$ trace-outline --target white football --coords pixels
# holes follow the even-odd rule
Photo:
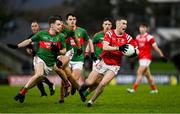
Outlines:
[[[122,53],[126,56],[130,56],[134,54],[135,53],[135,49],[133,45],[129,44],[127,44],[128,46],[127,51],[126,51]]]

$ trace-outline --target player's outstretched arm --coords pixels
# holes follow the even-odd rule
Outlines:
[[[33,41],[31,39],[27,39],[25,40],[20,43],[16,45],[14,44],[7,44],[8,47],[14,49],[25,47],[31,43]]]

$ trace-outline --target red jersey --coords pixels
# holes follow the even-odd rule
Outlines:
[[[151,35],[147,33],[143,35],[140,35],[142,34],[137,35],[136,39],[139,49],[139,59],[146,58],[146,59],[150,59],[151,61],[152,57],[151,52],[152,48],[152,44],[153,45],[156,43],[154,37]]]
[[[131,45],[136,46],[136,44],[135,40],[133,40],[131,36],[126,33],[124,33],[121,35],[117,35],[115,32],[115,30],[111,30],[107,32],[106,33],[104,37],[104,41],[102,42],[106,42],[111,46],[122,46],[122,45],[130,43]],[[102,54],[100,56],[107,65],[116,65],[120,66],[121,60],[123,55],[121,51],[117,50],[115,51],[111,51],[103,50]]]

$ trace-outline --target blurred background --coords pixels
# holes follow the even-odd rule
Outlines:
[[[121,16],[127,17],[128,23],[128,28],[127,32],[134,37],[138,34],[138,28],[139,23],[143,22],[147,22],[150,26],[150,33],[154,35],[156,40],[158,44],[165,54],[169,59],[169,63],[163,63],[154,51],[153,54],[153,61],[151,64],[151,70],[155,77],[158,83],[167,84],[177,85],[180,79],[180,12],[180,0],[88,0],[37,0],[0,0],[0,67],[0,84],[9,84],[8,77],[29,75],[33,73],[32,64],[32,57],[27,55],[23,49],[14,50],[7,48],[6,44],[11,43],[16,44],[27,38],[31,33],[30,25],[32,20],[38,20],[42,29],[47,28],[47,23],[48,17],[55,14],[59,14],[63,17],[70,12],[74,13],[78,17],[77,22],[78,26],[85,28],[88,32],[89,36],[93,36],[93,34],[101,30],[102,21],[105,17],[109,17],[114,18]],[[131,60],[127,58],[123,58],[123,64],[118,76],[116,78],[115,83],[132,83],[134,79],[138,63],[137,64],[137,59]]]

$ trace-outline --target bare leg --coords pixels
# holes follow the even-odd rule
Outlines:
[[[40,63],[36,65],[35,68],[35,75],[33,75],[27,83],[26,82],[25,88],[29,89],[33,87],[40,81],[43,79],[44,70],[44,66],[43,63]]]
[[[62,80],[60,90],[60,98],[59,103],[64,103],[64,95],[65,91],[64,86],[64,82]]]
[[[90,101],[94,102],[99,96],[103,91],[106,85],[113,79],[115,75],[113,71],[109,70],[108,70],[104,76],[102,80],[99,84],[95,91],[94,95],[91,97]]]
[[[136,91],[141,81],[143,75],[147,67],[143,66],[139,66],[137,72],[136,82],[133,84],[133,89]]]
[[[34,74],[26,84],[14,98],[17,102],[19,100],[20,103],[23,103],[25,98],[25,94],[27,93],[27,90],[33,87],[38,83],[40,82],[38,81],[42,81],[44,72],[44,67],[43,63],[40,63],[36,65],[35,68],[35,76]]]
[[[90,86],[89,87],[85,93],[85,96],[88,96],[91,92],[95,90],[101,81],[103,77],[102,73],[101,75],[100,73],[97,77],[97,78],[94,84]]]
[[[153,80],[153,76],[151,74],[149,66],[146,71],[145,75],[150,85],[152,90],[156,90],[157,88]]]

